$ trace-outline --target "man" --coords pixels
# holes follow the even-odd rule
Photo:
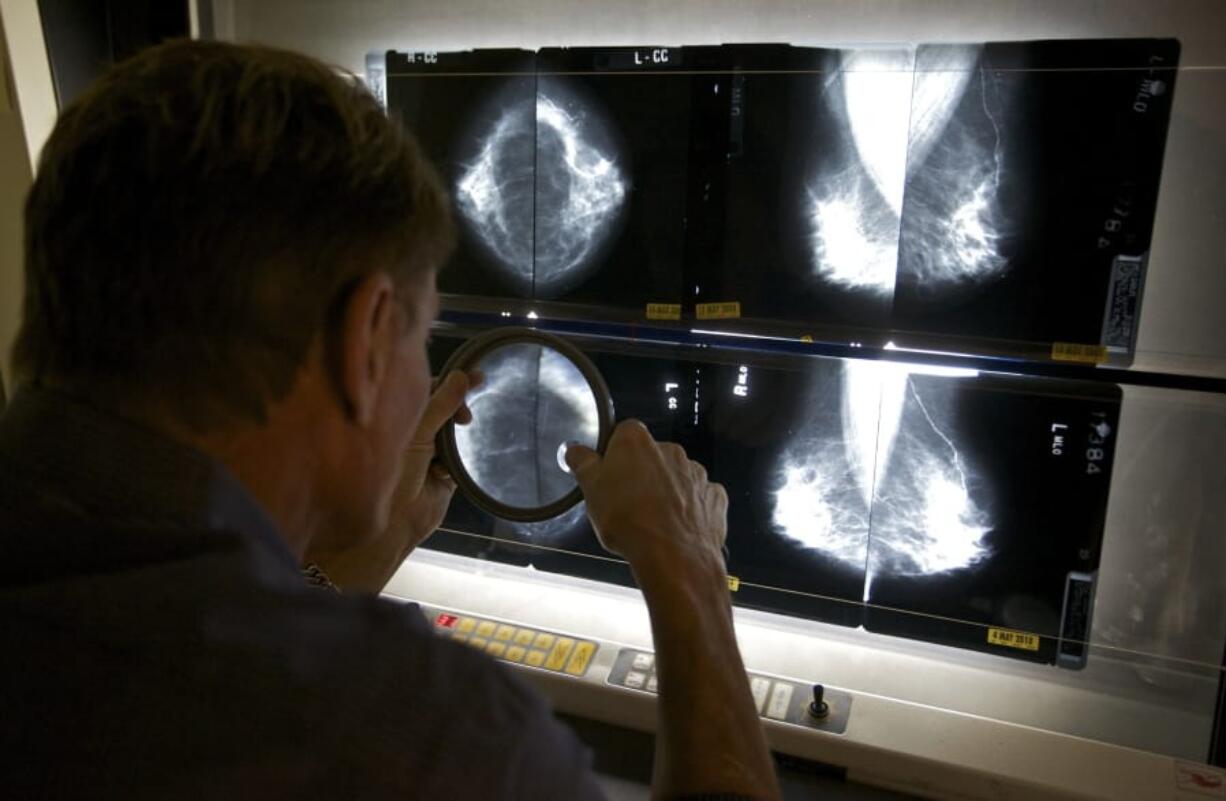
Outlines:
[[[14,798],[598,798],[584,751],[531,690],[488,657],[431,636],[419,613],[375,595],[409,552],[438,525],[455,486],[433,462],[433,436],[448,419],[467,420],[463,397],[478,376],[450,374],[431,395],[425,344],[437,304],[433,278],[453,239],[445,193],[409,137],[386,118],[371,97],[310,58],[268,49],[184,42],[159,46],[115,68],[63,113],[43,152],[26,208],[26,296],[13,362],[19,386],[0,424],[0,619],[5,639],[0,737],[2,792]],[[651,611],[660,683],[655,793],[665,797],[776,797],[778,790],[735,642],[721,556],[727,497],[676,445],[655,443],[640,423],[619,426],[604,456],[577,447],[568,454],[602,543],[631,564]],[[345,591],[337,595],[306,586],[298,568],[315,561]]]

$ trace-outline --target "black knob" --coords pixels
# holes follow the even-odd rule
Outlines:
[[[824,699],[824,686],[816,683],[813,687],[813,699],[808,708],[809,714],[816,718],[826,718],[829,714],[829,706]]]

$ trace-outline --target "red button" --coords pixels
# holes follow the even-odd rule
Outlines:
[[[444,613],[438,615],[435,622],[436,626],[449,629],[455,627],[458,617],[454,615]]]

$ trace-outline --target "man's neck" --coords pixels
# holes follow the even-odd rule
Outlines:
[[[166,414],[147,409],[137,410],[129,404],[119,413],[133,422],[149,427],[177,442],[205,454],[228,469],[272,520],[291,551],[300,562],[317,533],[329,524],[319,507],[320,437],[312,437],[309,416],[296,409],[291,401],[274,404],[265,423],[232,422],[201,432]]]

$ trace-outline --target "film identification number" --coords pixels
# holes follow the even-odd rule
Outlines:
[[[1103,473],[1103,465],[1108,455],[1107,443],[1113,431],[1106,419],[1105,413],[1095,411],[1091,416],[1084,454],[1087,476]],[[1067,453],[1070,446],[1068,424],[1055,422],[1050,425],[1050,452],[1052,456],[1061,457]]]

